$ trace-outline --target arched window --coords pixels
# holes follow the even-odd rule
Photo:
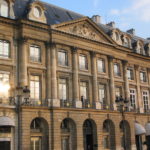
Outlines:
[[[75,150],[77,149],[76,138],[76,125],[74,121],[69,118],[67,118],[63,120],[61,124],[61,150]]]
[[[48,130],[48,125],[47,121],[41,118],[36,118],[31,122],[30,129],[31,135],[30,139],[31,143],[31,148],[29,149],[34,150],[44,150],[48,149],[48,135],[49,137]]]
[[[8,7],[9,9],[8,4],[5,0],[1,0],[3,1],[0,3],[0,15],[4,17],[8,17],[8,12],[9,11]]]
[[[95,124],[94,120],[88,119],[84,121],[83,127],[83,131],[84,141],[83,140],[84,144],[84,150],[96,150],[98,149],[97,142],[97,131],[96,122]]]
[[[139,43],[137,50],[138,55],[139,54],[143,54],[143,45]]]
[[[126,36],[124,39],[123,45],[126,47],[129,47],[130,45],[129,40]]]
[[[108,149],[115,150],[116,148],[116,146],[115,143],[116,145],[115,140],[115,128],[114,123],[110,120],[105,120],[103,124],[103,145],[104,149]]]
[[[120,126],[120,130],[122,134],[121,141],[121,145],[125,150],[128,149],[126,150],[131,150],[131,134],[130,127],[129,123],[125,120],[123,121],[121,121]]]
[[[116,42],[117,41],[120,39],[119,34],[118,32],[115,32],[115,38],[114,36]]]

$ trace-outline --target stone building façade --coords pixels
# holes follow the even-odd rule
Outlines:
[[[0,3],[0,98],[0,149],[7,150],[106,150],[119,150],[123,149],[128,150],[145,150],[143,143],[146,139],[149,144],[150,133],[149,110],[150,103],[149,99],[150,85],[150,40],[141,38],[136,36],[133,29],[123,32],[116,28],[114,21],[106,25],[101,23],[99,15],[91,18],[39,1],[15,0],[2,0]],[[125,106],[126,111],[121,114],[116,103],[116,99],[122,97],[130,101]]]

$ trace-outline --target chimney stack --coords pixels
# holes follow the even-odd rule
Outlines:
[[[113,28],[117,27],[116,26],[114,21],[113,21],[111,22],[110,22],[107,24],[105,25],[112,27]]]
[[[130,34],[135,35],[135,29],[132,28],[132,29],[127,30],[126,32]]]
[[[93,21],[98,24],[101,23],[101,16],[97,15],[93,15],[92,18]]]

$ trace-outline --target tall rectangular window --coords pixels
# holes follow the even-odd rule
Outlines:
[[[66,51],[59,51],[58,54],[58,64],[64,66],[68,66],[68,55]]]
[[[104,104],[105,100],[106,93],[105,89],[105,85],[103,84],[99,84],[99,101]]]
[[[131,107],[134,109],[136,109],[136,90],[134,89],[130,89],[130,99]]]
[[[40,47],[35,45],[31,45],[30,48],[30,60],[34,62],[41,62],[41,51]]]
[[[40,100],[40,78],[41,77],[37,76],[32,75],[30,78],[30,89],[31,99],[38,100]]]
[[[142,95],[143,99],[144,109],[145,111],[149,109],[149,92],[145,90],[146,91],[142,91]]]
[[[115,90],[115,96],[118,97],[122,96],[122,88],[120,87],[116,87]]]
[[[59,79],[59,98],[62,100],[66,100],[67,98],[67,83],[66,79]]]
[[[83,70],[88,70],[88,66],[87,57],[84,55],[80,55],[79,58],[79,68]]]
[[[146,82],[147,81],[146,72],[142,71],[140,71],[140,81],[142,82]]]
[[[88,98],[87,93],[87,82],[80,82],[80,98],[82,95],[84,99],[87,99]]]
[[[9,42],[8,42],[4,40],[0,40],[0,57],[3,58],[9,58],[10,53],[9,50]]]
[[[121,76],[120,65],[118,63],[114,63],[114,75],[117,76]]]
[[[134,73],[132,68],[128,68],[127,70],[127,74],[128,80],[134,80]]]
[[[4,99],[9,97],[9,93],[10,83],[10,76],[9,72],[0,72],[0,90],[1,88],[0,93],[0,98],[3,98]]]
[[[98,59],[97,62],[97,66],[99,74],[100,73],[105,73],[105,63],[104,59]]]
[[[0,11],[0,15],[4,17],[8,17],[8,2],[3,0],[2,2],[1,0]]]

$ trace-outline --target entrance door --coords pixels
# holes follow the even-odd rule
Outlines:
[[[90,135],[86,135],[86,150],[93,150],[93,138],[92,134],[88,134]]]
[[[137,150],[143,150],[142,141],[142,136],[138,135],[136,135],[136,144]]]
[[[3,150],[10,150],[10,141],[0,141],[0,149]]]

